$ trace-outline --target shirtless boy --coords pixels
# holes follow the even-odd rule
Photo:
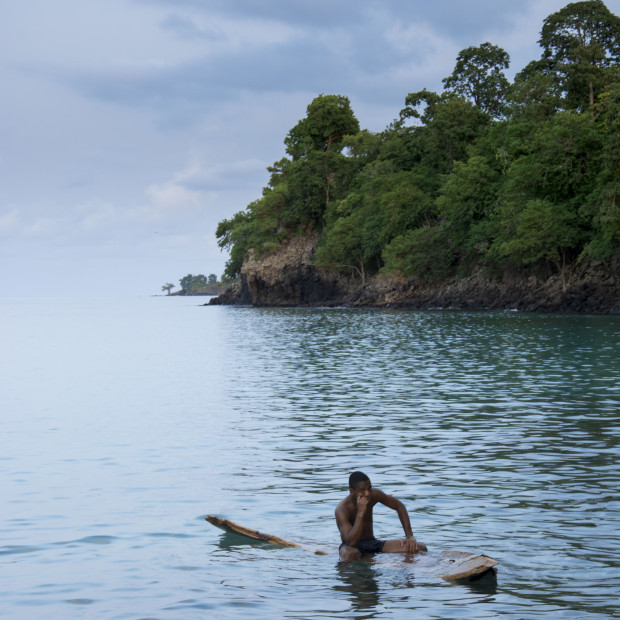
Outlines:
[[[345,562],[359,559],[365,554],[381,552],[386,553],[412,553],[418,551],[428,551],[424,544],[417,542],[413,535],[407,510],[401,501],[372,486],[369,477],[362,472],[356,471],[351,474],[349,480],[349,488],[350,494],[339,503],[335,511],[335,515],[342,541],[340,548],[340,559]],[[398,540],[379,540],[374,537],[372,509],[377,503],[381,503],[397,512],[405,534],[405,538]]]

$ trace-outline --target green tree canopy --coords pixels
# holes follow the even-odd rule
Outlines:
[[[208,282],[206,277],[202,274],[196,275],[188,274],[188,275],[180,279],[181,290],[185,294],[199,293],[204,292],[207,288]]]
[[[426,90],[408,94],[405,101],[406,106],[400,113],[401,122],[410,117],[419,119],[423,123],[423,128],[415,128],[418,135],[417,145],[422,158],[427,160],[426,165],[443,173],[452,172],[454,161],[463,159],[468,148],[483,131],[489,120],[487,114],[465,99],[448,91],[442,95]]]
[[[545,18],[539,42],[543,49],[542,59],[546,69],[555,76],[559,90],[564,96],[568,108],[583,110],[594,104],[596,96],[603,91],[607,80],[607,69],[618,65],[620,58],[620,18],[609,11],[602,0],[587,0],[572,3]]]
[[[217,231],[219,247],[231,251],[224,278],[238,278],[243,262],[277,249],[286,238],[313,230],[320,234],[315,259],[324,268],[344,270],[365,282],[368,276],[383,272],[428,281],[462,276],[476,269],[546,272],[552,264],[567,282],[568,266],[588,255],[607,262],[620,254],[620,98],[619,19],[599,0],[574,2],[546,18],[541,33],[542,57],[529,63],[510,85],[504,74],[510,59],[503,49],[488,42],[461,50],[440,94],[426,89],[408,94],[399,116],[379,134],[360,129],[346,96],[320,95],[308,105],[306,116],[289,131],[284,141],[287,155],[268,168],[269,178],[261,196],[231,218],[220,222]]]
[[[452,258],[452,254],[444,227],[440,225],[425,226],[408,231],[392,240],[386,247],[383,254],[385,264],[384,271],[390,274],[403,275],[424,282],[430,282],[443,279],[450,273]]]
[[[360,129],[359,124],[351,108],[349,99],[341,95],[322,95],[317,96],[308,106],[306,117],[298,122],[289,132],[285,139],[286,151],[294,160],[307,156],[313,151],[328,151],[341,148],[344,136],[357,133]]]
[[[603,145],[601,154],[602,164],[595,189],[588,198],[585,210],[588,216],[592,218],[594,230],[592,238],[586,249],[586,253],[600,260],[606,260],[615,255],[620,255],[620,82],[601,96],[596,107],[598,118],[602,133]]]
[[[546,260],[555,265],[562,278],[563,290],[567,287],[566,270],[569,252],[577,247],[579,239],[579,227],[575,225],[576,214],[566,209],[560,204],[555,204],[548,200],[541,199],[529,200],[518,217],[515,233],[510,240],[503,243],[500,249],[504,254],[518,264],[531,264],[541,260]]]
[[[504,102],[509,83],[503,71],[509,67],[510,59],[509,54],[504,50],[486,41],[479,46],[466,48],[459,53],[453,73],[449,77],[442,79],[446,90],[453,92],[462,97],[472,101],[480,109],[493,117],[498,117],[504,114]]]

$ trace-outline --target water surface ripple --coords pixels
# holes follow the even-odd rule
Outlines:
[[[617,545],[620,520],[618,450],[620,423],[620,319],[616,317],[534,315],[514,313],[420,312],[332,309],[271,309],[200,307],[196,299],[0,300],[0,483],[0,615],[13,618],[39,618],[42,612],[68,618],[341,618],[620,617]],[[501,561],[497,578],[468,584],[449,584],[420,571],[409,558],[377,555],[372,563],[339,564],[333,508],[346,491],[348,473],[356,468],[367,472],[375,484],[407,504],[416,534],[433,551],[452,549],[481,551]],[[204,514],[218,514],[259,529],[333,552],[329,557],[247,541],[206,525]],[[401,535],[396,514],[377,507],[375,532],[389,538]]]

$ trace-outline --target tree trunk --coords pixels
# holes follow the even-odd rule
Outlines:
[[[360,257],[360,265],[359,272],[361,276],[362,282],[362,286],[365,286],[366,282],[366,279],[364,265],[363,257],[361,255]]]
[[[594,94],[593,83],[591,80],[589,83],[589,101],[590,107],[594,106]]]
[[[567,289],[568,281],[567,275],[566,256],[566,252],[561,250],[562,259],[554,261],[557,268],[561,277],[562,285],[562,292],[565,293]]]
[[[331,172],[327,174],[326,179],[327,184],[326,191],[326,206],[329,205],[330,199],[330,189],[332,183],[333,183],[335,176],[335,172]]]
[[[567,270],[566,263],[566,252],[562,250],[562,267],[561,271],[562,275],[562,282],[563,292],[565,293],[567,289],[567,277],[566,268]]]

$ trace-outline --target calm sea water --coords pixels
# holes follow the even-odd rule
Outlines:
[[[0,616],[8,618],[486,618],[620,618],[619,528],[620,324],[619,317],[547,316],[512,313],[410,312],[334,309],[262,309],[200,306],[204,299],[162,298],[63,300],[0,300]],[[340,565],[333,508],[345,494],[350,470],[367,472],[375,485],[405,501],[416,535],[434,552],[446,549],[483,552],[501,561],[496,580],[486,578],[470,584],[448,583],[416,569],[416,563],[399,556],[377,556],[373,562]],[[283,549],[222,533],[204,521],[205,514],[217,514],[258,529],[333,552],[319,557],[302,549]],[[377,535],[400,537],[397,514],[379,505],[375,511]]]

